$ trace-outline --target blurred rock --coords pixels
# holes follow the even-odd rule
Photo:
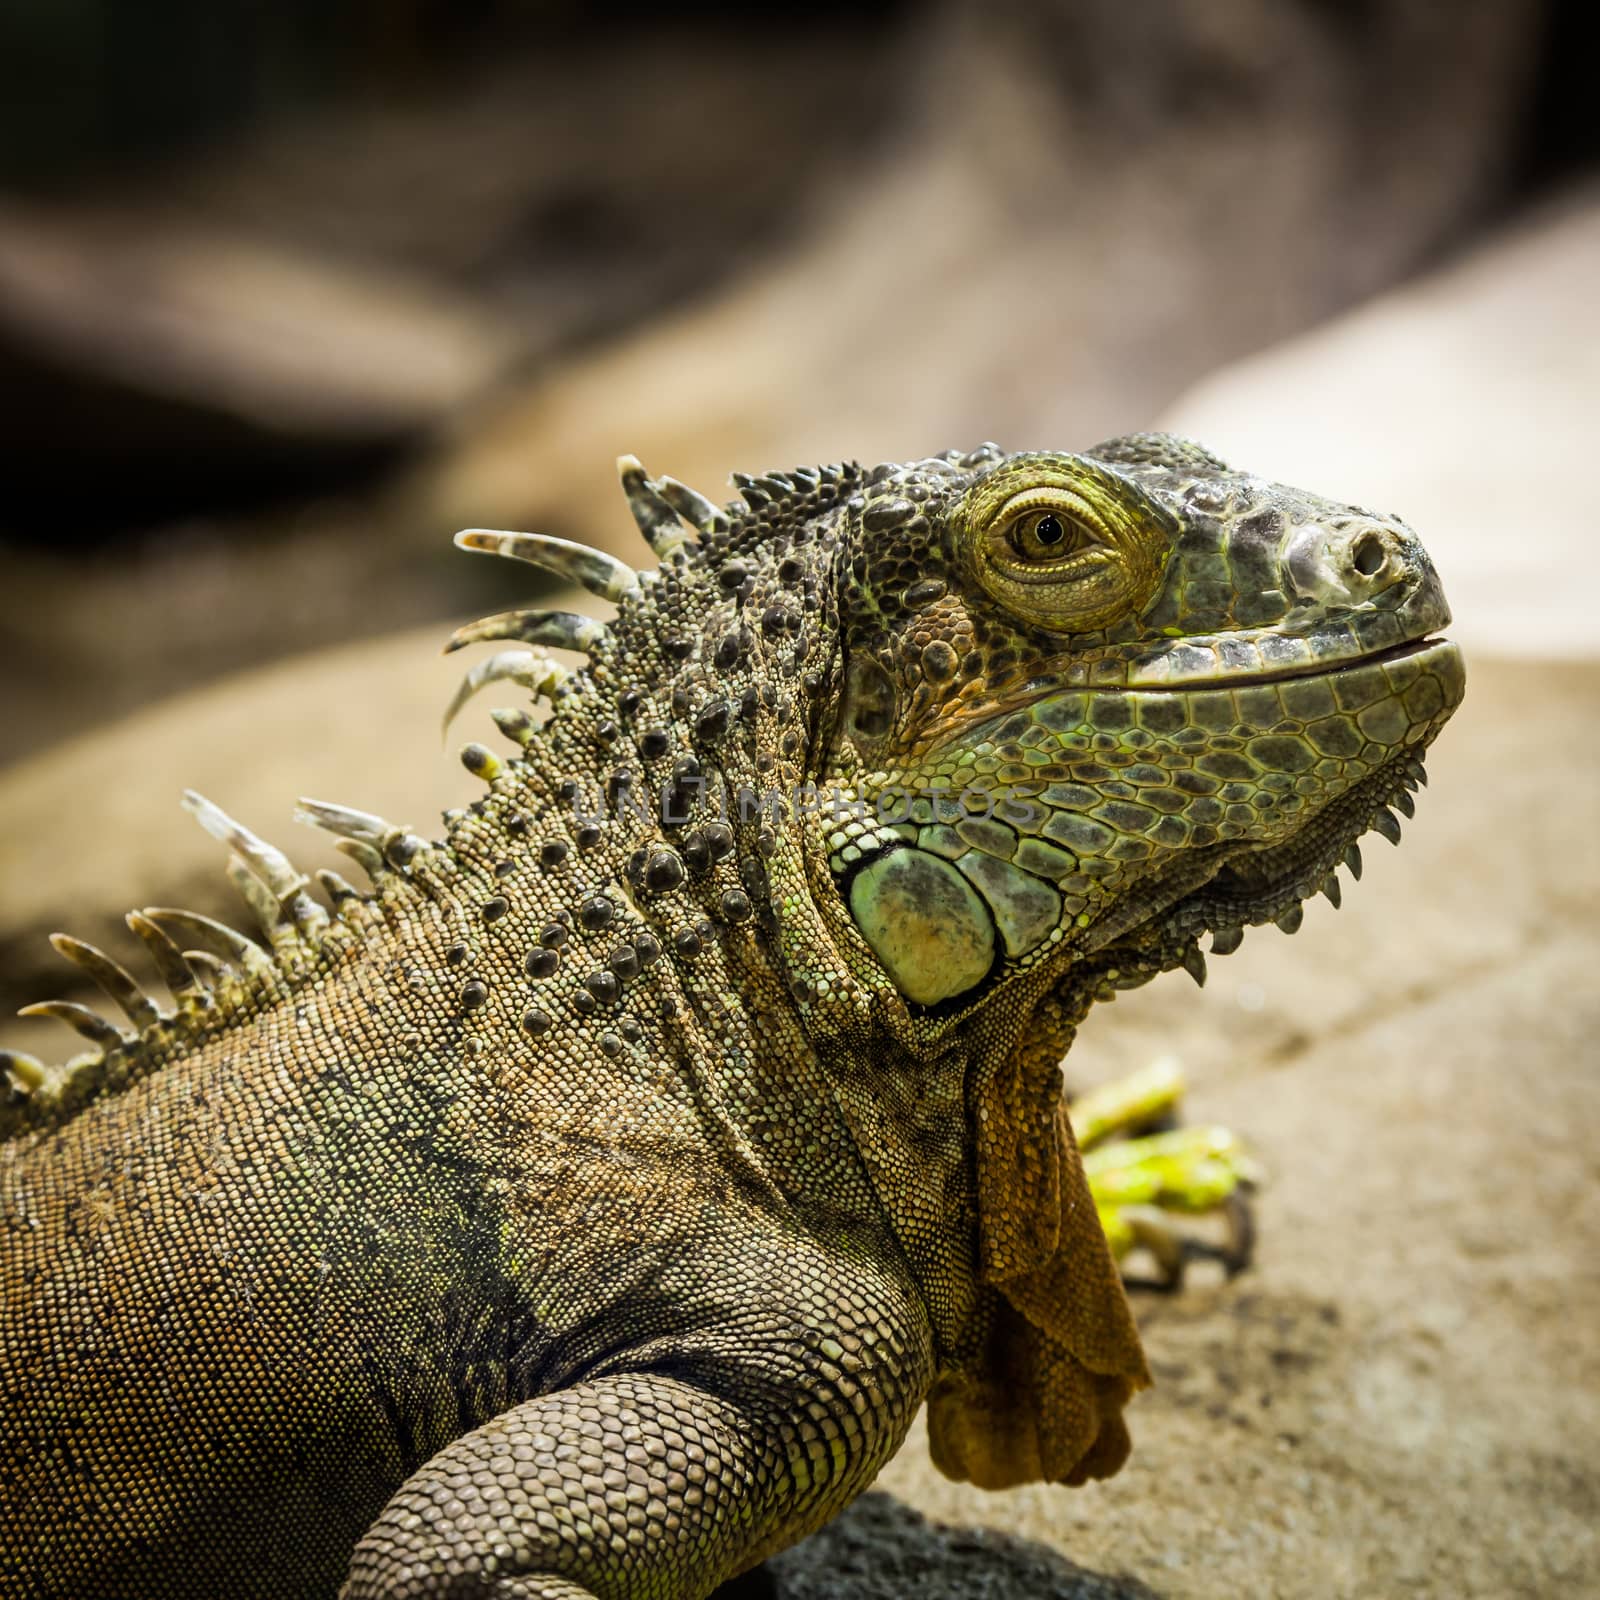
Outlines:
[[[761,34],[745,42],[668,30],[630,30],[626,50],[556,35],[492,65],[441,70],[432,92],[326,108],[86,189],[0,204],[0,404],[16,421],[3,440],[10,492],[3,537],[24,538],[40,505],[101,531],[159,516],[268,502],[371,469],[377,448],[403,446],[462,409],[506,371],[621,332],[666,303],[709,290],[806,222],[819,186],[860,157],[896,99],[863,92],[881,47],[882,27],[843,28],[837,20],[792,37],[775,53]],[[58,478],[72,466],[104,468],[62,506]]]
[[[65,527],[148,512],[151,506],[203,505],[236,491],[241,476],[279,497],[362,459],[371,463],[455,411],[502,373],[515,352],[498,321],[472,300],[398,271],[370,265],[359,271],[273,242],[136,209],[57,211],[0,202],[0,397],[8,416],[4,445],[10,467],[9,532],[49,542]],[[48,520],[29,515],[46,498],[52,507]]]
[[[1226,457],[1267,477],[1312,486],[1403,516],[1421,533],[1446,578],[1459,639],[1501,653],[1568,655],[1600,654],[1600,629],[1582,575],[1593,551],[1596,516],[1587,475],[1600,399],[1600,191],[1591,186],[1561,197],[1450,267],[1389,293],[1299,339],[1213,375],[1175,404],[1163,424],[1201,439]]]
[[[919,455],[957,443],[1083,444],[1149,421],[1183,388],[1224,360],[1300,329],[1401,276],[1459,237],[1500,198],[1539,38],[1537,14],[1515,0],[1475,0],[1444,10],[1420,0],[1357,10],[1245,0],[1225,13],[1200,0],[1132,7],[1005,0],[906,13],[896,33],[839,39],[822,25],[785,43],[642,44],[581,60],[545,100],[502,93],[426,116],[309,127],[269,162],[215,157],[211,177],[173,181],[161,204],[235,234],[279,217],[285,245],[359,265],[362,249],[472,302],[536,368],[453,411],[424,455],[357,494],[244,516],[191,518],[171,537],[116,542],[97,563],[49,547],[56,522],[118,480],[92,471],[94,430],[85,426],[13,566],[16,622],[0,643],[0,674],[29,685],[28,702],[0,725],[6,755],[250,662],[462,610],[487,580],[448,556],[447,534],[463,524],[539,527],[638,553],[609,466],[620,449],[715,493],[729,471],[841,458]],[[147,596],[160,596],[160,629],[139,620]],[[175,482],[190,454],[171,450]],[[783,257],[758,245],[788,236]]]
[[[446,521],[469,504],[528,518],[559,507],[578,536],[603,540],[617,526],[598,462],[624,447],[680,477],[720,482],[729,470],[850,457],[895,460],[993,436],[1009,446],[1083,444],[1141,425],[1217,363],[1299,330],[1413,269],[1485,213],[1508,159],[1536,38],[1527,8],[1485,0],[1444,13],[1421,0],[1369,10],[1364,27],[1342,26],[1323,7],[1254,0],[1225,14],[1201,0],[1132,7],[1008,0],[996,6],[944,8],[899,67],[918,89],[886,158],[862,171],[807,243],[718,298],[661,319],[638,337],[565,366],[484,409],[418,481]]]

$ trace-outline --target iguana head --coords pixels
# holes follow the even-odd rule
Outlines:
[[[543,536],[466,533],[461,543],[550,566],[621,606],[611,628],[565,612],[514,612],[462,630],[455,642],[509,638],[588,651],[589,674],[569,684],[530,656],[504,653],[475,669],[463,691],[509,676],[571,708],[547,727],[531,777],[544,796],[594,809],[597,854],[623,856],[638,899],[667,922],[668,947],[692,951],[729,925],[765,925],[802,1009],[845,983],[898,999],[902,1038],[933,1040],[982,1013],[995,995],[1071,990],[1081,1002],[1179,965],[1202,976],[1201,936],[1226,953],[1253,922],[1296,927],[1308,895],[1338,895],[1337,864],[1359,871],[1358,835],[1373,827],[1393,838],[1422,774],[1422,752],[1461,699],[1464,667],[1454,644],[1432,638],[1449,614],[1428,556],[1402,522],[1239,473],[1190,441],[1144,433],[1078,453],[975,451],[868,470],[846,466],[736,479],[743,497],[724,509],[624,457],[622,483],[661,567],[641,576],[607,556]],[[501,713],[501,728],[529,744],[527,716]],[[488,774],[499,765],[476,746],[467,763]],[[616,830],[619,805],[638,825]]]
[[[1408,811],[1425,747],[1462,698],[1464,667],[1455,645],[1430,637],[1450,619],[1432,563],[1404,523],[1235,472],[1192,442],[1140,434],[1078,453],[980,451],[874,471],[844,508],[835,568],[842,690],[817,747],[818,782],[848,802],[819,818],[829,872],[858,932],[912,1009],[931,1019],[965,1013],[1022,973],[1080,965],[1091,986],[1121,985],[1182,962],[1200,974],[1199,935],[1226,952],[1251,922],[1297,927],[1305,897],[1339,890],[1333,872],[1368,827],[1395,834],[1392,803]]]

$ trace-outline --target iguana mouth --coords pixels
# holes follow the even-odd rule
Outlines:
[[[1440,648],[1456,649],[1454,642],[1442,636],[1431,634],[1368,653],[1286,667],[1281,670],[1236,673],[1222,672],[1210,677],[1187,679],[1178,683],[1158,684],[1136,683],[1130,686],[1132,693],[1182,693],[1194,690],[1222,688],[1243,688],[1324,676],[1355,668],[1387,665]]]

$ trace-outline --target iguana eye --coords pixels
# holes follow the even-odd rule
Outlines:
[[[1005,537],[1017,555],[1026,561],[1054,561],[1084,548],[1094,541],[1092,535],[1078,522],[1050,509],[1029,511],[1013,520],[1005,531]]]
[[[1177,530],[1173,515],[1133,484],[1097,464],[1066,456],[1018,458],[977,481],[955,518],[978,584],[1016,618],[1054,632],[1077,634],[1106,627],[1146,606],[1155,593]]]

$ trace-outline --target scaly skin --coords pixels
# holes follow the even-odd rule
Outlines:
[[[1453,646],[1417,643],[1448,619],[1431,566],[1400,524],[1233,473],[1192,444],[1142,435],[1078,456],[998,453],[750,480],[728,514],[624,461],[624,487],[662,566],[643,580],[601,557],[485,535],[462,540],[549,563],[621,601],[609,630],[529,612],[487,622],[464,636],[583,644],[591,663],[571,677],[540,657],[500,659],[478,677],[514,679],[554,702],[548,723],[500,713],[518,759],[466,752],[490,788],[431,845],[360,814],[321,809],[374,879],[370,895],[331,879],[332,919],[280,857],[199,801],[202,820],[230,841],[273,952],[162,912],[138,924],[175,996],[162,1010],[81,947],[65,948],[123,1000],[135,1033],[66,1013],[105,1045],[60,1073],[14,1054],[0,1165],[0,1594],[22,1596],[695,1597],[827,1520],[874,1477],[926,1399],[937,1464],[983,1485],[1106,1476],[1129,1449],[1121,1409],[1148,1373],[1060,1100],[1060,1060],[1091,1001],[1219,949],[1257,921],[1289,926],[1367,826],[1388,831],[1463,683]],[[1142,1166],[1096,1155],[1105,1206],[1231,1189],[1218,1144]]]

